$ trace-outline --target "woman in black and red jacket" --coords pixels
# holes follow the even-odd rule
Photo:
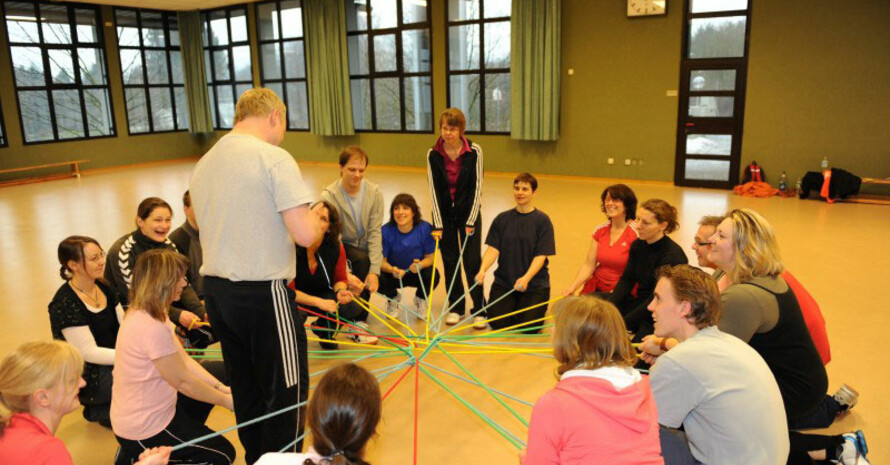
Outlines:
[[[433,148],[429,150],[427,164],[432,203],[433,235],[441,238],[440,248],[444,265],[446,285],[451,291],[448,296],[448,302],[454,306],[444,322],[450,325],[458,323],[465,310],[464,289],[460,275],[451,283],[460,258],[461,245],[466,241],[462,262],[465,273],[471,279],[478,273],[481,262],[481,197],[483,177],[483,153],[480,146],[469,141],[465,136],[466,119],[459,109],[450,108],[445,110],[439,118],[440,136]],[[484,305],[483,287],[476,287],[470,292],[473,303],[473,313]],[[484,328],[484,316],[478,315],[473,323]]]

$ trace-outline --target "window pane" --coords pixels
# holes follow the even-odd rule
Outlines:
[[[22,123],[24,128],[24,136],[25,142],[34,142],[50,140],[54,139],[52,122],[50,118],[49,101],[47,91],[24,91],[18,92]]]
[[[252,84],[237,84],[235,87],[235,101],[237,102],[238,98],[245,92],[253,87]]]
[[[724,11],[741,10],[747,9],[747,0],[691,0],[691,13],[700,13]]]
[[[449,82],[450,99],[449,106],[461,109],[467,118],[466,131],[478,131],[481,129],[480,118],[480,74],[471,74],[469,75],[450,75]]]
[[[144,83],[143,69],[142,64],[142,56],[140,50],[128,49],[120,49],[122,75],[123,81],[125,85],[141,84]]]
[[[243,10],[236,10],[231,12],[230,24],[231,26],[231,38],[232,42],[244,42],[248,41],[246,12]]]
[[[210,13],[210,32],[211,36],[210,41],[210,45],[226,45],[229,43],[228,34],[228,23],[226,19],[225,11],[214,11]]]
[[[90,9],[75,9],[75,16],[77,39],[79,43],[94,43],[98,42],[98,37],[96,31],[96,19],[97,11]]]
[[[280,99],[284,100],[285,98],[283,88],[283,83],[269,83],[264,86],[277,94]],[[289,113],[291,109],[290,109],[288,105],[287,111]]]
[[[129,10],[116,10],[116,16],[118,39],[119,47],[132,46],[136,47],[140,46],[138,23],[135,11]]]
[[[427,21],[427,6],[426,2],[419,2],[416,0],[402,0],[402,18],[404,24],[421,23]]]
[[[213,51],[213,61],[214,73],[213,75],[215,80],[230,80],[229,63],[229,57],[228,48],[223,50],[219,50]]]
[[[292,1],[281,1],[281,17],[283,32],[283,38],[299,38],[303,37],[302,9],[301,9],[299,1],[294,0]]]
[[[149,132],[148,113],[147,103],[144,89],[140,88],[126,88],[125,95],[128,115],[129,131],[132,134]]]
[[[142,30],[143,46],[150,47],[162,47],[166,46],[166,41],[164,31],[164,25],[161,14],[152,12],[142,11],[141,15],[142,23]]]
[[[235,80],[242,81],[250,81],[252,77],[251,73],[250,50],[249,46],[232,47],[232,53],[234,62],[235,76]]]
[[[689,58],[705,58],[738,57],[744,56],[746,17],[742,16],[728,17],[704,18],[690,20]]]
[[[734,97],[693,96],[689,98],[689,104],[688,115],[694,117],[733,117]]]
[[[484,40],[485,46],[485,68],[510,68],[510,48],[511,44],[510,33],[511,24],[508,22],[498,22],[496,23],[486,23],[484,26],[484,32],[485,36]]]
[[[37,20],[33,4],[13,2],[10,2],[5,4],[6,14],[6,24],[9,41],[13,43],[40,43]]]
[[[368,61],[368,35],[360,35],[358,36],[349,36],[347,39],[349,66],[349,71],[351,75],[362,74],[369,74]]]
[[[57,44],[72,44],[71,29],[68,18],[68,7],[61,5],[56,5],[40,4],[40,12],[42,24],[43,39],[44,43]]]
[[[401,113],[399,89],[399,78],[387,78],[383,79],[375,79],[374,84],[375,103],[377,130],[401,130],[401,122],[400,117]]]
[[[486,18],[511,17],[511,0],[484,0],[483,6],[484,10],[484,17]]]
[[[169,131],[175,129],[174,123],[170,88],[165,87],[163,88],[150,88],[149,93],[151,105],[151,114],[154,131]]]
[[[41,51],[40,47],[11,47],[11,54],[14,68],[16,83],[19,86],[43,86],[46,84]]]
[[[78,55],[79,69],[81,81],[84,85],[106,85],[104,53],[102,49],[94,48],[79,47],[77,51]]]
[[[730,162],[717,160],[697,160],[694,159],[685,161],[685,178],[691,180],[729,181]]]
[[[449,0],[448,5],[448,21],[460,21],[474,19],[478,19],[479,17],[480,4],[479,0]]]
[[[402,31],[402,45],[403,67],[403,72],[426,72],[430,71],[430,54],[429,33],[428,29]]]
[[[74,73],[74,65],[73,61],[72,50],[68,49],[51,49],[47,50],[50,67],[50,72],[53,83],[62,84],[71,84],[75,82]]]
[[[184,80],[183,79],[182,63],[181,52],[179,51],[170,51],[170,62],[173,80],[173,84],[183,84]]]
[[[260,47],[261,58],[263,74],[263,79],[281,79],[281,70],[280,65],[281,61],[279,43],[271,43],[269,44],[262,44]]]
[[[166,51],[158,50],[146,50],[145,52],[146,68],[148,72],[148,84],[168,84],[169,82],[167,56]]]
[[[214,75],[212,71],[214,67],[212,63],[210,51],[207,49],[204,50],[205,75],[207,80],[211,82],[214,78]]]
[[[166,17],[166,21],[168,25],[170,40],[170,45],[178,47],[180,46],[180,40],[178,28],[178,19],[176,14],[167,14]]]
[[[305,62],[303,42],[302,40],[284,42],[285,70],[285,78],[305,78]]]
[[[260,40],[269,40],[278,39],[280,36],[278,28],[278,17],[277,6],[275,2],[271,3],[257,4],[258,28],[258,32]]]
[[[367,30],[368,19],[367,10],[367,0],[346,0],[346,9],[347,31],[360,31]]]
[[[219,127],[224,128],[231,128],[233,124],[234,110],[235,98],[234,100],[232,86],[228,85],[221,85],[216,86],[217,104],[220,116]]]
[[[86,109],[88,129],[88,135],[91,137],[112,135],[112,126],[110,102],[107,89],[86,89],[84,92],[84,102]]]
[[[374,71],[379,72],[396,71],[397,67],[396,56],[396,36],[393,34],[374,36]]]
[[[479,69],[480,65],[479,60],[479,26],[476,24],[449,27],[449,70],[462,70]]]
[[[289,127],[296,129],[309,129],[307,88],[305,82],[287,83],[287,100],[286,104],[288,109],[288,121]]]
[[[219,106],[215,105],[216,99],[215,89],[212,85],[208,85],[208,96],[211,107],[210,110],[213,125],[215,128],[219,127],[218,122],[218,107]]]
[[[712,91],[735,90],[736,70],[692,70],[690,77],[690,90],[695,91]]]
[[[174,87],[174,93],[176,108],[176,119],[177,129],[187,129],[189,124],[188,105],[186,93],[184,87]]]
[[[366,130],[372,130],[372,125],[370,87],[368,79],[351,79],[351,95],[353,106],[353,116],[355,129]]]
[[[81,138],[85,136],[83,124],[83,115],[79,93],[76,89],[52,90],[53,103],[59,139],[64,139]]]
[[[732,135],[706,134],[688,134],[686,140],[686,154],[693,154],[716,155],[722,155],[729,156],[731,153]]]
[[[430,77],[408,77],[404,79],[405,110],[406,130],[411,131],[428,131],[432,130],[432,113],[431,90],[431,81]]]
[[[487,74],[485,80],[485,123],[484,130],[495,132],[510,132],[510,75],[506,73],[499,73],[497,74]]]
[[[371,29],[377,29],[392,28],[397,26],[397,5],[396,0],[370,0],[371,20]]]

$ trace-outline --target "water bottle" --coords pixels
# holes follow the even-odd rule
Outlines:
[[[829,162],[827,157],[828,156],[824,157],[821,163],[821,167],[824,171],[825,170],[829,169]]]
[[[778,186],[779,190],[783,192],[787,190],[787,176],[785,172],[783,171],[780,178],[779,184]]]
[[[796,189],[798,193],[802,190],[802,179],[799,177],[796,182]]]

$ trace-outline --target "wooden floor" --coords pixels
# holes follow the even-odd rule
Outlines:
[[[890,248],[884,235],[890,233],[890,208],[873,205],[837,204],[781,198],[761,199],[741,198],[724,191],[682,188],[657,183],[631,182],[640,201],[657,196],[674,204],[680,211],[681,228],[672,237],[685,248],[692,264],[696,261],[690,247],[699,217],[745,206],[759,211],[776,226],[785,264],[819,301],[827,321],[834,357],[828,368],[831,391],[846,381],[861,392],[861,401],[851,414],[831,427],[832,432],[864,429],[871,447],[871,463],[890,462],[890,455],[884,447],[890,434],[890,390],[884,382],[890,379],[890,369],[882,354],[890,325],[890,310],[885,292],[890,281]],[[4,188],[0,189],[0,262],[2,266],[0,290],[0,354],[25,341],[51,338],[46,306],[60,283],[55,253],[58,242],[72,233],[93,236],[107,249],[118,237],[132,230],[137,203],[146,196],[160,196],[175,207],[174,225],[182,222],[181,197],[187,185],[193,161],[85,174],[83,178]],[[516,448],[432,381],[421,375],[419,383],[419,464],[465,463],[469,464],[516,463]],[[556,294],[570,281],[586,252],[592,228],[605,220],[599,209],[598,193],[609,183],[602,180],[541,177],[536,205],[550,216],[556,228],[557,256],[551,260],[552,291]],[[552,360],[524,355],[466,355],[459,356],[462,363],[487,385],[532,403],[555,383]],[[413,374],[385,401],[383,422],[367,453],[371,463],[383,465],[412,463],[414,384]],[[77,464],[110,464],[117,445],[111,432],[71,413],[57,433],[67,444]],[[387,204],[398,192],[413,192],[425,213],[430,212],[426,173],[416,169],[371,167],[367,173],[368,179],[381,185]],[[443,374],[448,386],[524,441],[528,429],[488,396],[484,390]],[[487,174],[484,194],[483,233],[495,215],[512,206],[511,176]],[[303,176],[316,192],[338,176],[337,166],[302,164]],[[216,408],[209,424],[217,430],[234,424],[234,415]],[[459,371],[452,363],[435,354],[427,360],[450,371]],[[364,363],[369,368],[381,368],[399,361],[394,359]],[[507,401],[527,420],[531,409],[518,403]],[[440,286],[434,298],[434,308],[440,308],[444,292]],[[309,361],[313,372],[324,368],[329,362]],[[385,391],[395,382],[398,372],[380,385]],[[237,435],[230,432],[227,437],[237,445]],[[239,449],[239,463],[243,463],[243,451]]]

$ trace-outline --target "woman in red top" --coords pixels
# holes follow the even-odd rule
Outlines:
[[[631,244],[637,239],[637,233],[632,223],[636,216],[637,199],[633,191],[625,184],[617,184],[607,187],[601,194],[601,209],[606,215],[609,221],[600,225],[595,229],[586,259],[579,269],[571,285],[562,292],[566,296],[574,294],[582,285],[581,294],[597,292],[608,294],[613,290],[620,278],[627,263]]]

